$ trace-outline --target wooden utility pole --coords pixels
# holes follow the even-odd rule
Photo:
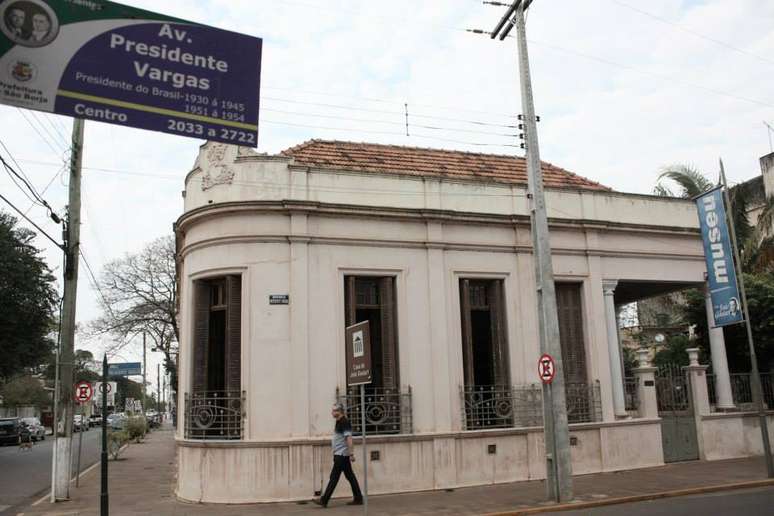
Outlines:
[[[69,490],[71,474],[72,441],[74,412],[74,393],[73,389],[74,375],[74,346],[76,323],[76,307],[80,241],[81,184],[83,147],[84,125],[83,119],[74,119],[72,135],[72,144],[70,165],[69,196],[65,235],[65,272],[61,327],[61,336],[59,402],[60,414],[55,414],[55,436],[52,478],[52,501],[69,499]]]

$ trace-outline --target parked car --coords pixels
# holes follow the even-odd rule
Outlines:
[[[101,426],[102,422],[102,415],[94,414],[92,414],[88,419],[88,423],[90,427]]]
[[[126,422],[126,418],[125,414],[121,413],[113,413],[108,416],[107,422],[110,429],[115,430],[123,430]]]
[[[19,444],[30,439],[30,432],[22,422],[20,418],[4,418],[0,420],[0,444]]]
[[[28,417],[21,419],[22,423],[26,426],[30,433],[32,440],[36,441],[41,440],[45,440],[46,432],[45,428],[37,417]]]

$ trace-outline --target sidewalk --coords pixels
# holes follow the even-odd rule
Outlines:
[[[110,514],[124,516],[147,515],[202,516],[215,514],[226,516],[253,515],[257,516],[318,514],[335,515],[362,515],[362,508],[345,506],[345,500],[333,500],[326,511],[310,503],[235,505],[190,504],[177,501],[174,495],[175,450],[172,431],[160,430],[149,435],[145,443],[131,445],[122,454],[123,460],[110,462]],[[709,462],[688,462],[641,470],[575,476],[574,486],[577,499],[586,502],[599,502],[614,498],[645,495],[765,480],[765,467],[762,457]],[[546,508],[552,504],[545,501],[543,481],[529,481],[500,485],[408,494],[374,496],[369,499],[369,513],[380,515],[471,515],[515,511],[531,508]],[[44,501],[19,513],[25,516],[97,516],[99,512],[99,466],[86,473],[81,479],[81,488],[72,490],[72,500],[54,505]]]

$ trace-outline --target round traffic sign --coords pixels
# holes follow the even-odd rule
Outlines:
[[[542,382],[547,384],[552,382],[555,376],[556,370],[556,365],[554,359],[550,354],[545,353],[539,358],[538,367],[539,376]]]
[[[93,393],[93,388],[91,383],[86,381],[81,381],[76,383],[74,387],[74,392],[75,400],[80,403],[85,403],[91,400]]]

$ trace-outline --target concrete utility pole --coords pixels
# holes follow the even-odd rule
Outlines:
[[[553,382],[543,384],[543,406],[547,480],[547,497],[558,502],[567,502],[573,498],[571,458],[562,360],[552,260],[537,132],[537,119],[535,114],[529,64],[524,13],[533,0],[515,0],[491,34],[492,39],[499,36],[502,42],[514,26],[516,27],[522,104],[522,114],[528,177],[528,195],[531,213],[531,231],[533,242],[533,257],[535,265],[541,352],[550,354],[555,360],[555,376]]]
[[[160,364],[157,364],[157,390],[156,395],[157,399],[156,400],[156,409],[159,415],[158,416],[160,419],[161,409],[161,398],[162,400],[161,391],[161,383],[160,368]]]
[[[71,474],[72,441],[74,412],[73,371],[76,320],[76,308],[80,235],[81,185],[84,126],[84,120],[74,119],[72,135],[72,143],[69,186],[69,195],[65,249],[65,272],[61,328],[61,336],[59,401],[61,416],[55,414],[55,435],[51,501],[68,500]],[[63,432],[59,432],[60,424]]]

